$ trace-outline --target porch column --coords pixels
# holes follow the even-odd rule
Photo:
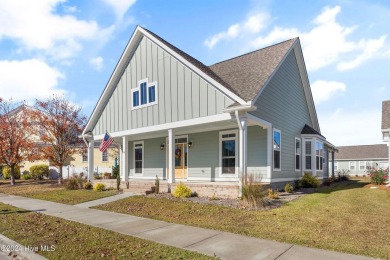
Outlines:
[[[175,145],[175,141],[174,143],[175,138],[173,129],[169,129],[168,132],[168,183],[174,183],[175,181],[175,173],[174,169],[175,169],[174,157]]]
[[[128,159],[129,154],[128,143],[128,138],[127,136],[123,136],[122,139],[121,154],[120,152],[121,160],[120,169],[121,175],[121,179],[124,181],[128,181],[129,173],[128,169],[129,165],[128,164],[129,160]]]
[[[273,164],[272,157],[273,159],[273,130],[272,125],[267,127],[267,177],[271,183],[271,175]]]
[[[334,173],[335,175],[334,170],[334,150],[332,150],[331,152],[332,164],[331,162],[332,172],[332,178],[336,177],[335,176]]]
[[[92,181],[94,178],[94,140],[92,139],[90,139],[88,145],[88,181]]]
[[[239,140],[239,178],[245,180],[247,176],[247,118],[245,117],[240,117]]]

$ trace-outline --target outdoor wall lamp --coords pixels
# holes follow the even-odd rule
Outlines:
[[[192,147],[193,143],[194,142],[190,141],[188,143],[188,147]]]
[[[165,148],[165,143],[161,143],[160,148],[160,150],[164,150]]]

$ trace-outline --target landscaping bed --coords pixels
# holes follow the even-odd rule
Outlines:
[[[197,203],[188,200],[167,198],[162,195],[148,197],[144,196],[136,196],[96,207],[100,209],[156,219],[174,223],[185,224],[206,228],[224,231],[261,238],[336,251],[381,258],[390,259],[390,244],[384,241],[390,232],[390,201],[387,193],[383,190],[363,188],[369,183],[355,180],[335,183],[330,186],[317,189],[314,193],[302,196],[284,204],[280,207],[269,210],[245,210],[235,207],[226,207],[223,201],[222,205],[214,205],[197,201],[202,199],[194,199]]]
[[[38,253],[50,259],[211,259],[211,257],[196,253],[168,246],[102,229],[38,213],[22,210],[15,207],[0,203],[0,233],[19,243],[24,247],[28,247],[32,249],[38,248]],[[18,260],[18,252],[13,252],[10,256]]]

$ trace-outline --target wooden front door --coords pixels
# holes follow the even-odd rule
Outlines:
[[[188,175],[187,165],[188,161],[188,147],[187,143],[179,143],[175,144],[175,178],[178,179],[187,179]]]

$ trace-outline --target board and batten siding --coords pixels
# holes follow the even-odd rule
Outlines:
[[[160,47],[148,38],[145,35],[140,41],[118,83],[107,103],[102,113],[93,130],[94,135],[104,134],[107,131],[111,133],[121,131],[168,123],[213,115],[222,113],[222,110],[234,102],[221,93],[217,89],[165,51]],[[148,78],[148,82],[157,82],[157,90],[158,104],[134,110],[131,110],[132,100],[131,89],[138,87],[138,81]]]
[[[281,131],[281,171],[272,171],[272,179],[287,178],[297,178],[302,174],[295,171],[295,137],[300,137],[302,129],[305,124],[312,126],[310,116],[298,67],[295,51],[291,51],[272,78],[254,105],[258,108],[250,113],[271,123],[273,127]]]

